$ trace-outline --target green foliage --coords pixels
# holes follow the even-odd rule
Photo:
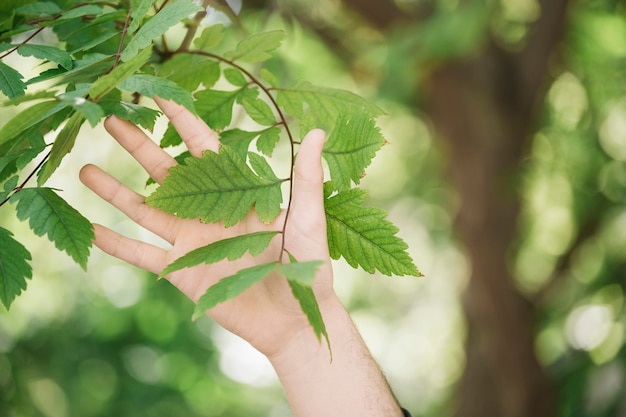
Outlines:
[[[361,206],[366,198],[366,191],[358,189],[352,189],[333,195],[329,193],[335,188],[333,184],[327,183],[325,187],[326,196],[325,205],[330,252],[333,259],[338,259],[342,257],[353,267],[361,266],[365,271],[372,273],[377,270],[386,275],[420,275],[406,251],[407,247],[406,243],[396,236],[398,229],[385,219],[386,214],[383,210],[373,207],[367,207]]]
[[[87,269],[87,261],[94,236],[91,223],[52,190],[48,188],[24,188],[12,196],[11,201],[15,201],[17,217],[21,220],[29,219],[29,226],[39,236],[47,235],[48,239],[53,242],[58,249],[64,251],[74,259],[83,269]]]
[[[223,259],[234,260],[241,258],[247,251],[252,256],[256,256],[263,252],[268,246],[271,240],[276,236],[278,232],[272,231],[267,232],[258,232],[221,240],[200,248],[191,251],[178,259],[169,265],[161,272],[160,276],[165,276],[184,268],[188,268],[202,264],[202,263],[209,264],[217,262]]]
[[[7,310],[16,296],[26,289],[26,279],[32,278],[32,269],[28,262],[32,258],[27,249],[18,242],[12,238],[13,234],[9,231],[0,227],[0,299]]]
[[[335,189],[340,193],[326,200],[331,253],[369,272],[378,270],[385,274],[420,275],[406,253],[406,246],[395,234],[397,230],[385,219],[383,210],[362,207],[364,192],[352,189],[384,141],[375,121],[383,110],[352,92],[301,82],[290,88],[281,88],[282,78],[270,71],[268,63],[280,60],[276,53],[287,36],[282,29],[255,33],[243,39],[229,27],[220,24],[204,26],[202,9],[191,0],[134,0],[91,4],[68,0],[60,3],[36,2],[15,9],[12,18],[0,24],[0,60],[11,54],[38,59],[42,64],[40,73],[29,79],[5,62],[0,62],[0,90],[7,98],[4,104],[18,112],[0,130],[0,179],[3,183],[0,206],[9,201],[15,203],[17,219],[26,220],[35,234],[47,237],[85,269],[94,232],[89,222],[50,188],[42,188],[81,137],[81,127],[87,122],[94,127],[111,114],[152,131],[160,112],[142,102],[157,97],[180,103],[216,130],[222,144],[218,152],[206,151],[200,159],[183,152],[161,185],[146,200],[147,204],[184,218],[196,218],[209,223],[222,222],[225,227],[235,226],[253,210],[261,221],[271,224],[283,210],[289,211],[291,198],[284,198],[282,186],[291,193],[294,163],[299,142],[293,133],[297,125],[302,133],[310,127],[321,127],[331,133],[323,151]],[[211,264],[224,259],[235,260],[248,253],[253,257],[268,249],[271,239],[283,239],[275,261],[239,271],[209,288],[196,307],[196,316],[224,301],[231,299],[272,273],[285,277],[318,338],[328,338],[311,286],[321,261],[283,263],[282,258],[290,252],[284,241],[284,224],[275,231],[254,233],[220,241],[189,252],[164,269],[160,276],[201,264]],[[25,287],[31,275],[28,252],[3,228],[1,250],[3,302],[6,308]],[[287,175],[276,175],[269,160],[283,140],[288,146]],[[160,142],[161,147],[177,146],[182,140],[170,123]],[[35,36],[44,29],[54,32],[58,41],[46,46]],[[34,168],[27,165],[50,145],[50,150]],[[20,42],[12,41],[14,35],[29,31],[35,34]],[[27,183],[36,175],[38,188],[28,188]],[[244,118],[246,129],[239,127]],[[13,259],[7,253],[19,254]]]

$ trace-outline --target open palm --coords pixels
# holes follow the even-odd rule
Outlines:
[[[106,173],[93,165],[86,165],[79,174],[83,183],[134,221],[169,242],[171,248],[165,249],[123,236],[101,225],[95,225],[95,244],[104,251],[129,263],[154,273],[159,273],[169,264],[189,251],[226,238],[259,231],[281,230],[285,217],[284,211],[273,223],[264,224],[252,210],[238,225],[226,228],[221,223],[205,224],[196,219],[182,219],[144,204],[145,197],[134,192]],[[292,338],[302,331],[310,331],[307,320],[293,296],[286,280],[279,275],[271,275],[234,299],[221,304],[209,311],[209,315],[225,328],[241,336],[266,355],[273,355]],[[323,132],[314,129],[303,140],[294,172],[294,194],[288,226],[285,233],[286,247],[299,261],[324,260],[313,287],[320,304],[332,297],[332,272],[329,259],[323,203],[321,156],[324,138]],[[234,261],[226,261],[180,270],[166,277],[194,302],[220,279],[244,268],[277,260],[280,254],[280,233],[266,251],[254,258],[248,255]],[[112,117],[105,122],[106,129],[145,169],[156,182],[162,183],[170,168],[176,164],[174,159],[131,123]],[[157,103],[175,127],[193,156],[200,157],[205,150],[219,151],[218,137],[205,123],[177,104],[156,98]]]

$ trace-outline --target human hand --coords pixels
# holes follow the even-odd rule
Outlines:
[[[111,255],[153,273],[159,273],[169,264],[189,251],[222,239],[259,231],[281,230],[285,219],[285,210],[272,224],[263,224],[252,210],[244,220],[232,227],[226,228],[220,223],[206,224],[197,220],[183,219],[144,204],[144,196],[129,189],[111,176],[95,166],[87,165],[81,170],[80,180],[102,198],[120,210],[136,223],[161,237],[172,246],[167,250],[148,243],[131,239],[100,225],[95,225],[95,245]],[[313,288],[322,310],[325,302],[333,303],[336,299],[332,287],[332,270],[329,257],[323,201],[323,173],[321,165],[321,153],[324,141],[324,132],[314,129],[303,139],[295,166],[293,196],[285,237],[286,248],[299,261],[322,260]],[[286,280],[275,273],[249,289],[234,299],[218,305],[207,313],[220,325],[245,339],[267,356],[279,354],[281,348],[304,331],[312,331]],[[278,259],[281,243],[279,233],[266,251],[254,258],[247,254],[241,259],[194,267],[177,271],[166,278],[195,302],[218,280],[244,268]],[[144,168],[157,183],[162,183],[170,168],[176,164],[175,160],[130,122],[111,117],[104,123],[107,130]],[[199,158],[205,150],[219,151],[219,138],[205,123],[177,104],[157,98],[156,102],[175,127],[192,155]]]

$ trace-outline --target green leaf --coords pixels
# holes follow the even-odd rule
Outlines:
[[[208,57],[190,54],[181,53],[174,56],[165,62],[159,69],[157,75],[164,77],[174,82],[188,91],[195,91],[201,83],[207,87],[211,87],[220,79],[220,68],[218,63]]]
[[[3,186],[3,191],[0,191],[0,202],[5,201],[13,192],[16,188],[19,180],[19,176],[15,175],[5,182]]]
[[[275,30],[262,33],[256,34],[238,44],[235,51],[225,54],[225,57],[233,61],[239,60],[251,63],[261,62],[271,58],[270,52],[278,48],[279,48],[286,36],[285,32],[281,30]]]
[[[34,2],[36,3],[27,4],[19,7],[14,10],[18,14],[30,16],[38,16],[47,15],[51,16],[56,15],[61,13],[63,11],[53,2]]]
[[[65,10],[60,14],[53,19],[47,21],[41,22],[41,26],[55,26],[61,24],[62,22],[78,18],[80,17],[92,15],[93,16],[97,16],[102,14],[102,9],[100,6],[91,4],[93,5],[82,5],[71,9]]]
[[[206,52],[220,43],[224,36],[224,26],[221,24],[216,24],[205,28],[200,36],[194,40],[194,46],[198,49]]]
[[[107,74],[103,75],[96,80],[91,87],[88,92],[91,98],[95,100],[103,96],[117,86],[122,81],[132,75],[137,71],[150,59],[152,52],[150,48],[146,48],[139,53],[139,54],[128,61],[119,65]]]
[[[0,298],[4,306],[8,309],[14,300],[27,286],[26,279],[32,278],[32,269],[30,265],[27,261],[31,260],[31,256],[27,249],[13,238],[13,234],[0,226]]]
[[[277,127],[272,127],[262,132],[259,136],[256,143],[257,150],[267,156],[271,156],[277,144],[280,140],[280,136],[281,130]]]
[[[83,95],[86,95],[86,89],[83,89],[63,94],[56,97],[63,103],[66,103],[88,120],[91,126],[94,128],[105,115],[103,109],[97,104],[84,98]]]
[[[43,121],[47,118],[57,113],[68,106],[66,103],[59,103],[55,100],[38,103],[24,110],[20,113],[12,118],[4,125],[0,131],[0,145],[14,138],[22,133],[26,130]]]
[[[271,181],[255,175],[238,154],[229,147],[223,146],[218,154],[207,150],[202,158],[188,158],[186,164],[173,167],[161,186],[146,199],[146,203],[183,218],[199,218],[203,221],[213,223],[222,221],[226,227],[232,226],[244,218],[257,201],[265,198],[275,188],[279,188],[283,180]],[[275,219],[263,216],[257,211],[262,221],[269,222]],[[279,206],[281,201],[271,201],[275,206]],[[272,213],[277,210],[267,210]]]
[[[150,108],[122,101],[112,100],[100,100],[99,104],[104,110],[106,114],[112,114],[123,120],[127,120],[152,132],[157,118],[162,112]]]
[[[408,247],[404,241],[395,235],[398,231],[397,227],[385,219],[387,213],[380,208],[362,206],[367,194],[364,190],[356,189],[351,189],[325,199],[325,207],[330,254],[333,259],[339,259],[342,255],[351,267],[361,266],[366,272],[373,273],[376,269],[385,275],[410,275],[417,276],[421,275],[406,251]],[[334,187],[331,183],[325,183],[325,193],[329,194]]]
[[[50,152],[50,156],[45,164],[39,173],[37,182],[39,186],[43,185],[57,169],[63,159],[72,149],[75,143],[76,138],[85,119],[80,113],[76,113],[70,117],[70,118],[66,124],[57,136]]]
[[[25,44],[18,47],[17,52],[23,56],[32,56],[36,58],[46,60],[60,64],[63,67],[68,70],[72,69],[73,63],[71,56],[67,51],[52,46]]]
[[[280,106],[284,108],[286,112],[298,118],[302,117],[304,113],[304,105],[306,104],[314,115],[318,122],[316,127],[331,129],[335,122],[340,114],[348,111],[353,113],[364,112],[370,113],[373,117],[384,113],[380,108],[361,97],[351,92],[344,90],[314,86],[307,82],[301,82],[288,89],[278,89],[277,101]]]
[[[220,130],[226,127],[231,123],[233,107],[236,99],[242,90],[227,91],[211,90],[204,90],[195,94],[196,102],[196,107],[199,115],[212,129]]]
[[[312,286],[319,267],[325,262],[321,261],[314,261],[298,262],[292,259],[292,263],[284,264],[280,265],[279,273],[289,280],[304,286]]]
[[[131,3],[132,12],[131,13],[131,22],[128,28],[128,33],[134,33],[139,27],[145,16],[149,10],[156,0],[132,0]]]
[[[264,193],[260,193],[257,199],[255,206],[256,211],[261,219],[273,219],[277,217],[281,210],[280,205],[282,202],[282,193],[280,187],[269,187]],[[257,175],[264,181],[271,183],[278,183],[282,182],[275,174],[265,158],[255,153],[249,153],[250,163]]]
[[[243,74],[239,71],[235,69],[231,68],[224,69],[224,75],[228,82],[238,87],[243,87],[247,86],[248,82]]]
[[[315,295],[311,287],[300,283],[295,279],[291,279],[287,276],[290,287],[294,296],[298,301],[309,322],[312,327],[317,338],[321,342],[322,335],[326,339],[328,348],[332,357],[332,351],[329,338],[327,332]],[[307,263],[307,267],[315,272],[316,264],[309,266],[312,263]],[[280,272],[285,275],[284,264]]]
[[[47,235],[48,239],[54,243],[56,248],[64,251],[74,259],[84,270],[87,266],[87,261],[94,236],[93,228],[90,222],[51,189],[47,188],[25,188],[12,196],[11,201],[17,201],[16,212],[20,220],[29,220],[29,225],[33,232],[39,236]]]
[[[7,65],[0,61],[0,89],[8,98],[12,98],[20,96],[24,94],[26,89],[26,85],[23,81],[23,76],[19,72]]]
[[[264,126],[271,126],[276,124],[276,118],[269,105],[265,102],[258,98],[254,98],[246,97],[242,100],[242,104],[248,115],[257,123]]]
[[[351,187],[351,179],[355,184],[359,184],[365,168],[370,165],[372,159],[385,142],[380,131],[369,114],[365,113],[356,113],[352,114],[340,114],[335,128],[324,145],[323,155],[328,163],[331,177],[338,191],[344,191]]]
[[[235,128],[236,129],[226,130],[219,133],[220,143],[228,146],[235,150],[239,156],[243,159],[247,157],[249,146],[253,139],[259,135],[259,132],[250,132]]]
[[[152,40],[162,35],[172,26],[191,14],[202,10],[202,8],[195,4],[190,0],[180,0],[178,1],[170,2],[155,15],[148,20],[133,36],[125,48],[121,55],[121,61],[127,61],[133,57],[141,50],[147,47],[151,44]]]
[[[261,78],[268,83],[271,87],[276,88],[278,88],[280,84],[279,78],[267,69],[266,68],[262,68],[260,72]]]
[[[277,231],[268,231],[247,234],[221,240],[200,248],[191,251],[176,260],[165,268],[158,276],[163,277],[184,268],[190,268],[202,264],[208,264],[215,263],[224,259],[231,261],[241,258],[247,251],[253,257],[258,255],[264,251],[269,245],[271,241],[278,233]]]
[[[205,294],[201,296],[195,308],[193,318],[196,319],[204,314],[218,304],[232,299],[242,293],[256,283],[261,281],[270,274],[275,271],[278,265],[275,261],[271,263],[263,264],[243,269],[230,276],[223,278],[215,284],[208,288]]]
[[[152,98],[156,96],[164,99],[171,100],[183,106],[196,115],[192,97],[189,92],[184,89],[173,82],[169,80],[146,74],[135,74],[125,79],[119,84],[119,88],[126,91],[137,92],[147,97]]]

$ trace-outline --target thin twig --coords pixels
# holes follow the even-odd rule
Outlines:
[[[13,192],[8,195],[4,200],[0,202],[0,207],[8,202],[12,196],[23,189],[28,182],[39,170],[45,162],[49,159],[51,153],[51,149],[45,156],[31,172],[21,184],[14,188]]]

